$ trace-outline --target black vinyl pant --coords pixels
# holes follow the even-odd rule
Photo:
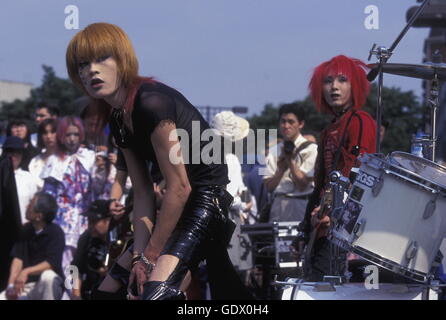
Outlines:
[[[162,255],[172,255],[179,258],[179,263],[173,272],[163,284],[172,289],[171,292],[178,290],[188,270],[195,271],[202,260],[206,261],[212,299],[228,299],[245,300],[252,299],[252,296],[243,284],[232,264],[227,251],[227,247],[234,228],[233,222],[228,219],[228,211],[233,197],[221,186],[201,186],[193,189],[184,209],[181,217],[161,254]],[[164,295],[159,293],[161,282],[155,283],[148,282],[145,286],[143,297],[162,299],[168,299],[172,297],[168,294]],[[123,268],[117,266],[112,268],[110,275],[125,284]]]
[[[180,264],[185,264],[189,270],[194,271],[202,260],[206,260],[206,264],[208,272],[212,299],[251,299],[252,297],[241,281],[230,260],[227,250],[227,246],[232,234],[234,225],[228,218],[228,211],[232,198],[227,191],[221,187],[211,186],[205,186],[194,189],[186,205],[183,213],[162,254],[174,255],[180,259]],[[172,285],[178,287],[181,283],[176,281],[174,276]],[[186,268],[177,267],[175,271],[180,272]]]

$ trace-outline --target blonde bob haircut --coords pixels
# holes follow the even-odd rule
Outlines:
[[[67,47],[66,58],[67,69],[70,79],[86,93],[88,94],[83,85],[80,79],[79,72],[79,63],[87,61],[90,62],[104,57],[111,56],[117,61],[119,85],[128,88],[138,76],[138,63],[134,49],[126,33],[119,27],[115,25],[107,23],[95,23],[89,25],[74,36]]]

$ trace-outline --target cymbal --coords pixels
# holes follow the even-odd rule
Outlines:
[[[386,63],[383,66],[383,72],[386,73],[403,76],[422,79],[429,80],[433,80],[436,73],[438,80],[446,80],[446,64],[443,63],[439,64],[424,64],[420,65],[412,64]],[[368,66],[371,70],[378,68],[379,64],[375,63],[376,64],[369,64]]]

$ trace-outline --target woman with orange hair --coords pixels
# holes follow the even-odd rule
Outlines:
[[[76,34],[68,46],[66,56],[68,72],[71,79],[87,93],[96,109],[102,126],[109,121],[111,131],[123,154],[126,166],[134,188],[134,244],[131,253],[124,254],[98,289],[103,292],[116,292],[120,284],[131,284],[136,278],[137,294],[134,289],[131,293],[147,300],[185,299],[183,292],[188,287],[189,272],[195,270],[201,260],[206,259],[213,298],[247,298],[246,292],[229,259],[226,247],[231,235],[226,231],[232,229],[226,214],[232,198],[225,189],[228,179],[227,165],[223,163],[205,163],[200,159],[196,160],[191,151],[204,148],[210,142],[193,139],[192,127],[199,128],[198,136],[210,127],[197,110],[181,93],[153,79],[138,77],[138,63],[131,43],[124,31],[115,25],[95,22]],[[159,213],[154,208],[154,193],[151,175],[160,171],[166,182],[166,190]],[[178,131],[188,133],[179,144]],[[192,155],[192,162],[182,155]],[[152,170],[149,174],[148,163]],[[128,280],[129,269],[131,274]]]
[[[323,194],[328,183],[328,174],[337,169],[344,177],[349,177],[352,168],[361,166],[357,156],[366,153],[375,153],[376,122],[367,112],[360,110],[364,104],[369,91],[369,86],[365,72],[366,65],[360,60],[340,55],[317,66],[314,71],[309,86],[311,96],[319,112],[328,114],[333,117],[332,122],[321,132],[315,171],[315,188],[307,207],[306,216],[302,224],[303,229],[308,233],[317,227],[321,230],[329,228],[330,216],[325,216],[322,220],[318,220],[316,215],[320,209],[319,205]],[[331,263],[334,259],[330,255],[330,245],[325,235],[316,240],[310,263],[312,272],[306,276],[311,281],[321,281],[324,275],[336,275]]]

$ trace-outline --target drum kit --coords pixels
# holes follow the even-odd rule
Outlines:
[[[386,156],[380,152],[380,130],[377,130],[376,145],[377,154],[364,154],[361,158],[361,165],[354,181],[345,189],[345,182],[336,171],[331,175],[336,178],[331,181],[332,190],[336,193],[334,198],[342,199],[341,204],[334,204],[331,216],[331,224],[328,238],[333,245],[357,256],[364,264],[369,264],[405,280],[400,283],[381,283],[378,290],[370,290],[362,283],[350,283],[338,275],[325,277],[323,282],[306,282],[302,279],[294,278],[287,278],[283,281],[274,280],[273,284],[284,289],[282,295],[282,300],[319,299],[436,299],[443,286],[435,277],[438,263],[442,256],[439,250],[446,233],[446,167],[435,163],[435,152],[437,139],[436,124],[436,116],[439,105],[439,81],[446,81],[446,64],[441,63],[441,55],[434,58],[434,62],[422,64],[409,64],[387,63],[397,45],[429,2],[425,0],[409,21],[404,29],[389,49],[373,45],[369,58],[375,54],[379,62],[368,65],[370,69],[367,80],[372,81],[378,76],[378,99],[376,117],[378,128],[381,126],[383,77],[384,73],[427,80],[431,82],[431,90],[428,100],[431,110],[430,135],[426,138],[421,138],[412,142],[422,144],[425,148],[425,157],[420,157],[406,152],[395,151]]]

